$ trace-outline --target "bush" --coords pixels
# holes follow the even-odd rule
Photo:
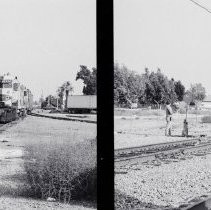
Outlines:
[[[69,202],[73,200],[85,200],[95,202],[96,200],[97,188],[96,184],[97,180],[96,163],[96,142],[94,145],[92,141],[88,142],[84,142],[73,146],[66,143],[54,145],[48,143],[40,145],[36,144],[26,146],[25,164],[24,164],[27,175],[28,181],[32,195],[37,198],[45,199],[49,197],[55,198],[58,201]]]

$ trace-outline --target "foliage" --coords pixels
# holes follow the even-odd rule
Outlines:
[[[57,93],[59,98],[59,101],[60,109],[63,104],[64,99],[65,97],[65,109],[67,106],[67,100],[69,93],[73,91],[73,87],[71,83],[69,82],[71,81],[67,81],[65,82],[57,89]]]
[[[140,75],[139,75],[132,71],[128,70],[126,66],[121,67],[117,64],[115,64],[114,67],[114,103],[119,105],[126,106],[126,107],[131,105],[129,104],[136,102],[144,97],[144,84],[143,80],[144,78]]]
[[[148,68],[145,68],[145,74],[138,74],[124,66],[120,66],[117,62],[114,66],[114,103],[121,107],[130,107],[130,104],[136,102],[143,105],[151,105],[155,104],[158,106],[165,104],[167,102],[173,103],[177,101],[182,99],[184,95],[184,87],[180,81],[174,81],[174,79],[169,79],[163,74],[159,68],[158,68],[157,72],[150,72]]]
[[[48,101],[42,101],[41,103],[41,107],[42,109],[46,107],[48,103],[46,102]]]
[[[86,95],[95,95],[97,91],[96,82],[96,76],[97,70],[96,68],[92,68],[92,70],[88,69],[88,67],[83,65],[80,65],[80,69],[77,73],[76,78],[76,80],[80,79],[83,80],[84,85],[83,90],[83,94]]]
[[[166,104],[164,103],[168,102],[175,103],[173,102],[177,101],[177,96],[175,92],[175,84],[174,79],[169,80],[161,71],[162,70],[158,69],[157,72],[153,72],[149,73],[146,69],[145,75],[146,81],[146,87],[145,92],[146,98],[145,103],[143,100],[143,103],[148,104],[156,104],[160,105],[161,104]]]
[[[52,96],[54,95],[48,95],[50,96],[46,97],[46,101],[52,106],[56,107],[57,105],[57,101],[56,97]]]
[[[191,84],[191,85],[190,89],[186,92],[187,97],[189,98],[190,103],[196,104],[201,101],[203,101],[204,97],[205,99],[206,93],[205,88],[203,87],[201,83],[197,83],[195,84]]]
[[[31,189],[32,195],[37,198],[47,199],[49,197],[55,198],[58,201],[69,202],[73,200],[88,200],[94,202],[96,201],[96,191],[97,187],[96,184],[97,180],[96,167],[96,144],[90,141],[86,142],[83,142],[77,145],[71,145],[67,143],[64,143],[56,145],[52,145],[48,143],[41,145],[28,145],[26,148],[26,152],[24,165],[26,170],[28,183]]]
[[[175,92],[177,96],[178,100],[178,101],[182,101],[185,94],[185,88],[183,84],[182,84],[180,80],[176,82],[175,83]]]

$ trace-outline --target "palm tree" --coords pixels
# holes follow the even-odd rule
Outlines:
[[[57,92],[59,97],[61,101],[61,104],[64,105],[64,93],[65,95],[65,107],[63,108],[67,109],[67,104],[69,93],[73,91],[73,88],[70,82],[68,81],[67,81],[63,83],[62,86],[58,88]]]

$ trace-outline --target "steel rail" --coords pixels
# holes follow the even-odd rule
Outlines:
[[[178,153],[185,155],[189,154],[190,155],[194,155],[192,154],[199,155],[203,155],[211,152],[211,143],[209,140],[208,142],[204,142],[190,146],[184,146],[173,148],[162,150],[156,152],[156,151],[149,153],[139,153],[129,156],[123,156],[115,157],[115,167],[123,165],[131,164],[136,163],[143,163],[149,161],[151,161],[157,159],[163,159],[169,155],[173,156]]]
[[[179,141],[166,142],[162,143],[152,144],[140,146],[135,147],[131,147],[116,149],[114,153],[115,153],[115,158],[119,158],[124,157],[134,156],[142,154],[147,154],[160,151],[168,150],[174,148],[181,148],[185,146],[192,146],[203,142],[205,140],[199,137],[198,138],[181,140]],[[211,137],[207,137],[206,140],[207,140]]]

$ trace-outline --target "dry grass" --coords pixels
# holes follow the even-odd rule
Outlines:
[[[28,182],[30,186],[31,191],[34,197],[39,198],[45,199],[49,197],[55,198],[56,200],[68,203],[74,200],[87,200],[96,203],[96,192],[97,188],[96,184],[97,180],[96,167],[96,142],[91,141],[87,141],[76,145],[71,145],[67,143],[53,144],[48,143],[36,144],[31,144],[26,147],[25,164],[25,169],[27,174]]]
[[[117,108],[115,109],[114,110],[114,115],[117,116],[130,116],[134,115],[139,116],[162,116],[166,113],[165,112],[164,110],[156,109],[123,109]]]

